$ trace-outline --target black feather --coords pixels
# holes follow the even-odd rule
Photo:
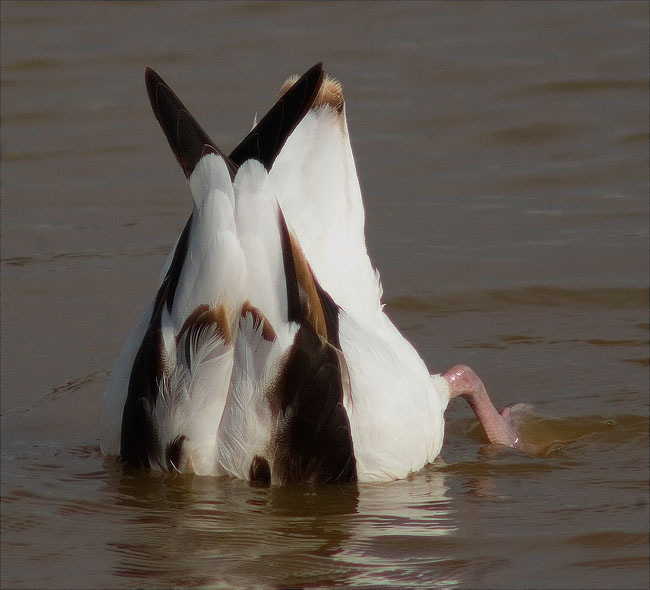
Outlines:
[[[247,160],[252,158],[261,162],[267,170],[271,169],[274,161],[289,136],[311,107],[320,89],[323,78],[322,64],[318,63],[302,75],[273,106],[254,128],[231,153],[229,157],[238,167]]]
[[[237,168],[227,156],[223,154],[203,129],[178,97],[154,70],[148,67],[145,70],[145,82],[153,112],[160,125],[179,164],[188,179],[201,157],[205,145],[210,146],[213,151],[224,158],[232,179],[236,173]]]
[[[357,481],[356,464],[349,420],[343,404],[343,389],[339,357],[334,347],[323,341],[309,324],[303,324],[299,330],[271,396],[271,411],[276,417],[278,426],[273,439],[274,451],[273,472],[274,480],[280,483],[324,483]]]

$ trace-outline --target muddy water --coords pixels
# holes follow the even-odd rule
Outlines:
[[[345,4],[1,3],[2,28],[2,584],[3,588],[343,585],[439,586],[469,588],[521,587],[645,588],[648,582],[648,12],[645,3]],[[190,211],[189,193],[149,108],[142,77],[145,64],[159,69],[225,150],[235,145],[256,112],[265,111],[282,79],[319,61],[344,84],[349,122],[365,199],[369,250],[382,275],[388,312],[421,352],[432,372],[462,361],[476,369],[500,406],[515,401],[531,404],[521,422],[535,454],[486,446],[469,409],[456,402],[448,410],[445,446],[439,461],[407,480],[381,486],[257,489],[240,482],[126,471],[99,454],[97,425],[100,401],[108,372],[125,336],[153,294],[161,265]]]

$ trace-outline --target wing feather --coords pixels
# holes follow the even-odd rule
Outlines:
[[[308,112],[319,92],[323,77],[322,64],[318,63],[302,75],[284,95],[280,97],[269,111],[242,141],[230,154],[230,158],[238,166],[250,158],[259,161],[267,170],[271,169],[278,153],[284,145],[287,139],[304,116]]]
[[[381,287],[367,253],[364,232],[365,219],[362,198],[349,138],[341,89],[337,82],[326,78],[315,103],[288,139],[278,156],[270,173],[283,211],[320,285],[341,308],[359,317],[376,316],[380,309]]]
[[[208,145],[217,153],[223,157],[233,178],[236,172],[236,166],[217,148],[215,144],[190,113],[183,103],[165,82],[160,75],[148,66],[145,70],[145,82],[152,109],[166,137],[174,155],[188,179],[201,158],[204,145]]]

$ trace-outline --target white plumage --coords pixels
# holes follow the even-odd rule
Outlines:
[[[394,326],[382,309],[379,275],[372,266],[366,249],[362,198],[349,138],[345,110],[340,113],[327,104],[310,110],[287,141],[270,172],[282,208],[320,284],[343,309],[339,317],[341,346],[350,374],[352,396],[344,400],[351,424],[358,472],[360,480],[398,479],[420,469],[439,454],[444,432],[443,414],[449,400],[449,388],[444,379],[431,377],[424,363],[415,350]],[[341,92],[337,82],[326,81],[335,88],[329,91]]]
[[[147,84],[154,111],[188,180],[193,200],[192,216],[163,269],[158,295],[128,339],[105,390],[101,419],[102,452],[119,455],[128,464],[258,480],[264,483],[392,480],[420,469],[440,453],[444,429],[443,414],[451,396],[469,393],[454,386],[460,373],[431,376],[422,360],[382,311],[380,277],[371,265],[365,246],[363,205],[349,138],[341,88],[335,80],[325,79],[318,64],[299,79],[287,81],[277,104],[228,157],[220,152],[158,75],[148,69]]]

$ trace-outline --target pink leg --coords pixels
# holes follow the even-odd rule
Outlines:
[[[519,446],[519,438],[508,418],[509,412],[507,407],[501,415],[493,405],[481,380],[471,368],[463,365],[456,365],[443,375],[450,387],[452,398],[459,396],[463,397],[471,406],[483,428],[488,439],[491,443],[514,447]]]

